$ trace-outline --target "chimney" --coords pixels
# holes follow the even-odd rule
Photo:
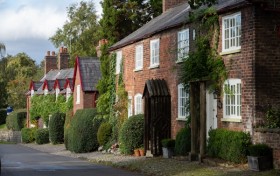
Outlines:
[[[102,53],[101,54],[101,49],[102,45],[104,45],[108,43],[108,40],[106,39],[103,39],[99,40],[99,45],[96,47],[97,57],[100,57]]]
[[[57,66],[59,70],[68,68],[69,66],[69,58],[70,56],[68,52],[67,48],[61,47],[59,51],[58,60],[58,64]]]
[[[50,55],[50,51],[47,51],[47,53],[45,57],[45,68],[44,70],[46,75],[51,69],[57,69],[56,58],[55,52],[53,51],[52,50],[52,55]]]
[[[162,3],[162,11],[164,12],[171,8],[172,8],[179,5],[183,3],[185,3],[188,1],[186,0],[163,0]]]

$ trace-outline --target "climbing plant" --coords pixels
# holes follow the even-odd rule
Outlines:
[[[227,77],[227,71],[223,61],[217,50],[218,49],[219,35],[219,26],[218,15],[215,9],[211,8],[205,9],[196,11],[191,15],[190,20],[196,28],[197,35],[195,45],[195,50],[189,53],[188,57],[184,59],[183,64],[181,68],[181,80],[184,84],[186,91],[189,92],[189,83],[195,81],[207,80],[211,83],[210,88],[211,91],[217,90],[217,91],[221,92],[222,85]],[[189,101],[187,101],[187,108],[189,111]]]

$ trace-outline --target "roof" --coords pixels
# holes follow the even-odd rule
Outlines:
[[[146,93],[149,97],[160,96],[170,96],[170,95],[167,85],[166,81],[163,79],[150,79],[152,80],[147,80],[145,84],[143,95],[144,96],[146,96]]]
[[[163,13],[159,16],[153,19],[149,22],[140,28],[123,39],[119,41],[110,47],[110,51],[116,50],[123,47],[150,37],[165,30],[182,25],[189,22],[189,13],[191,9],[188,3],[184,3],[180,5],[170,9]],[[214,5],[214,9],[215,8],[219,11],[225,10],[229,8],[243,3],[248,1],[244,0],[219,0],[218,4]]]
[[[64,86],[66,82],[66,79],[56,79],[54,85],[53,89],[54,87],[54,89],[59,88],[60,90],[65,88],[64,87]]]
[[[57,70],[59,69],[52,70],[54,69],[51,70],[46,74],[44,76],[40,81],[49,80],[64,79],[69,78],[73,78],[74,72],[74,68],[70,68],[66,69]]]
[[[77,69],[79,69],[80,75],[81,84],[83,92],[84,91],[97,91],[97,87],[96,87],[98,82],[101,78],[100,63],[99,59],[96,57],[77,57],[76,60],[75,64],[74,77],[74,83],[75,81],[76,76],[77,72]]]
[[[44,82],[38,81],[31,81],[29,89],[30,91],[32,87],[34,91],[37,91],[43,83]]]
[[[54,88],[55,80],[45,80],[43,86],[42,90],[44,90],[46,87],[49,91],[54,90]]]

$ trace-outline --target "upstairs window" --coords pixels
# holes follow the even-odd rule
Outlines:
[[[151,68],[159,66],[159,39],[154,39],[156,40],[151,40],[150,43],[150,66]]]
[[[143,45],[137,45],[135,48],[135,70],[141,70],[143,67]]]
[[[122,55],[122,51],[118,51],[117,53],[116,51],[116,74],[119,74],[121,69]]]
[[[80,104],[80,94],[81,88],[80,90],[80,85],[77,85],[76,89],[77,87],[76,92],[76,104]]]
[[[180,62],[186,57],[188,56],[189,50],[189,29],[184,29],[186,30],[183,30],[179,32],[178,33],[178,50],[177,61]]]
[[[130,95],[128,98],[128,117],[131,117],[133,114],[133,109],[132,102],[132,98]]]
[[[223,37],[222,42],[223,52],[231,51],[232,50],[236,50],[241,48],[241,13],[239,12],[237,13],[223,17],[222,19]]]
[[[143,112],[142,107],[142,95],[138,93],[139,94],[136,94],[134,98],[135,110],[135,115],[140,114],[144,113]]]
[[[240,118],[241,120],[241,80],[239,79],[229,79],[225,81],[224,86],[224,107],[223,111],[224,113],[224,117],[227,118]]]

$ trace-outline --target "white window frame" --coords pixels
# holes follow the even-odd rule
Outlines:
[[[196,36],[196,31],[197,30],[193,29],[193,40],[195,40]]]
[[[58,88],[55,89],[56,95],[56,101],[59,95],[60,89]]]
[[[76,104],[80,104],[80,97],[81,99],[80,95],[81,97],[80,91],[81,93],[81,89],[80,85],[77,85],[76,88]]]
[[[223,117],[226,118],[236,119],[240,119],[242,118],[241,114],[242,108],[242,104],[241,100],[242,96],[242,88],[241,79],[229,79],[225,81],[223,88],[224,95],[223,98]]]
[[[135,111],[134,114],[137,115],[138,114],[142,114],[143,113],[142,104],[142,94],[139,93],[135,95],[134,98]]]
[[[133,116],[133,109],[132,98],[130,95],[128,98],[128,118],[132,116]]]
[[[154,68],[159,66],[160,52],[159,53],[160,47],[160,40],[158,39],[153,39],[155,40],[151,40],[150,43],[150,68]]]
[[[71,88],[67,87],[66,90],[66,100],[67,102],[70,97],[71,95]]]
[[[31,89],[31,97],[33,97],[35,92],[34,89]]]
[[[241,12],[239,12],[226,16],[222,17],[222,52],[227,52],[241,49]]]
[[[178,50],[177,55],[177,62],[181,62],[182,60],[188,56],[189,50],[189,30],[188,28],[183,30],[182,30],[178,32],[177,36],[177,40],[178,46],[177,45]]]
[[[185,119],[189,116],[189,112],[187,112],[186,108],[186,104],[189,98],[189,95],[184,88],[184,85],[182,84],[180,84],[176,87],[178,87],[178,119]]]
[[[143,44],[139,44],[141,45],[137,45],[135,48],[135,68],[136,72],[138,70],[142,70],[143,68]]]
[[[121,69],[122,55],[122,51],[117,51],[116,54],[116,74],[119,74]]]
[[[46,87],[44,90],[44,95],[48,95],[48,89]]]

